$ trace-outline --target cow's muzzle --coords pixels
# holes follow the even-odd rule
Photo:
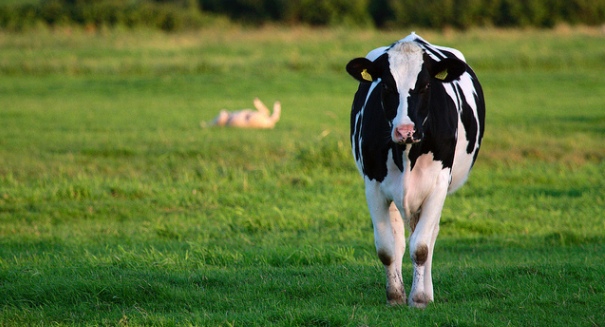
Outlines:
[[[393,142],[400,144],[411,144],[419,142],[420,140],[414,124],[403,124],[396,127],[393,132]]]

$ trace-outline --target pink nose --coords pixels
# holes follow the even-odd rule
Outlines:
[[[415,128],[414,124],[404,124],[397,126],[397,127],[394,134],[395,134],[395,141],[398,143],[412,143],[416,141],[414,138]]]

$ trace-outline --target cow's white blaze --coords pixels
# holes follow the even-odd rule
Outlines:
[[[399,95],[399,105],[397,109],[397,114],[392,123],[392,129],[391,134],[392,138],[396,143],[396,130],[398,126],[414,124],[408,113],[408,98],[410,95],[408,91],[415,88],[418,76],[422,69],[423,61],[423,50],[417,44],[410,42],[396,43],[388,52],[390,71],[395,81]]]

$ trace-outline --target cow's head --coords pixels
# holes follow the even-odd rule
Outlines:
[[[397,42],[374,61],[364,58],[357,58],[350,61],[346,67],[348,73],[362,83],[378,83],[375,87],[380,87],[382,107],[391,127],[391,137],[394,143],[407,144],[419,142],[424,136],[424,125],[429,115],[428,109],[431,96],[431,87],[439,83],[447,83],[459,78],[466,70],[466,64],[461,60],[449,58],[438,61],[433,60],[416,42]]]

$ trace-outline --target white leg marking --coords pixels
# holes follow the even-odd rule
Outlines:
[[[425,264],[425,293],[427,294],[427,298],[429,302],[433,302],[434,300],[433,284],[432,277],[432,259],[434,251],[434,247],[435,243],[439,230],[439,225],[437,224],[434,231],[432,233],[432,238],[431,243],[429,246],[429,251],[426,263]]]
[[[402,261],[403,255],[405,251],[405,238],[403,221],[401,215],[394,204],[383,196],[380,190],[380,183],[366,180],[366,197],[374,228],[375,245],[378,256],[385,267],[386,279],[386,291],[388,304],[395,305],[406,303],[406,296],[401,273]]]
[[[413,281],[408,302],[410,306],[414,307],[423,308],[434,299],[431,270],[433,249],[438,232],[441,213],[447,193],[449,178],[449,170],[446,169],[441,172],[433,191],[427,198],[422,205],[419,221],[410,237],[410,253],[414,268],[414,274]]]

